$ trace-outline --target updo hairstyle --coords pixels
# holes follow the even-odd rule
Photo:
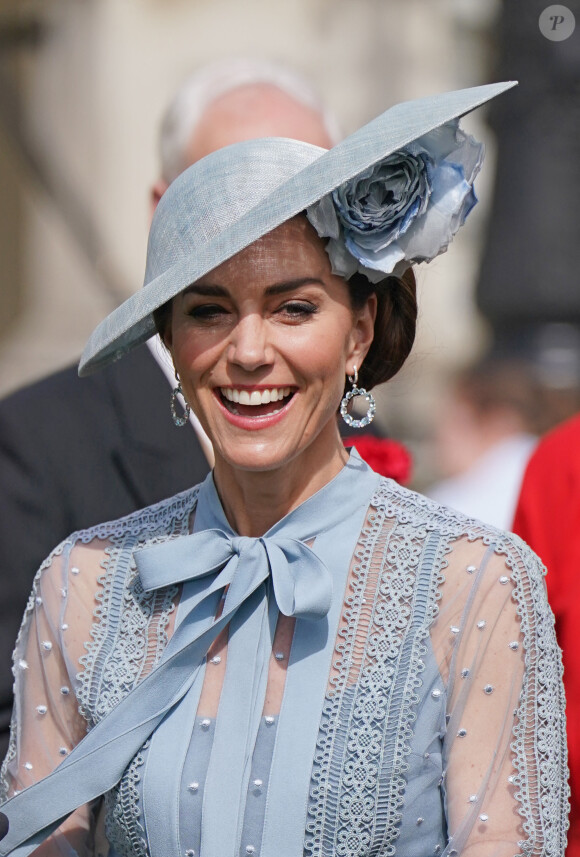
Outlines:
[[[374,285],[362,274],[356,272],[348,281],[353,309],[360,309],[373,292],[377,295],[377,311],[374,327],[374,337],[364,362],[358,369],[358,385],[368,390],[391,379],[400,369],[409,355],[415,339],[417,315],[416,282],[412,268],[408,268],[401,277],[389,276]]]

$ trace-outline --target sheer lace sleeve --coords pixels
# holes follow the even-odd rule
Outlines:
[[[43,565],[37,575],[14,653],[15,698],[9,751],[2,770],[3,800],[39,780],[53,770],[86,733],[87,723],[79,712],[76,695],[80,659],[89,641],[104,544],[94,539],[89,545],[64,542]],[[35,853],[44,857],[82,857],[94,854],[93,807],[80,807]]]
[[[521,853],[527,855],[561,855],[564,851],[567,810],[564,705],[561,681],[561,660],[554,636],[552,615],[546,600],[541,565],[529,549],[516,538],[498,536],[499,543],[489,544],[490,539],[472,540],[465,537],[454,542],[444,571],[439,616],[431,634],[442,673],[448,680],[447,723],[444,745],[444,787],[449,839],[447,853],[508,857]]]

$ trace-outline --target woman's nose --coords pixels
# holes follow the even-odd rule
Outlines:
[[[269,344],[267,322],[256,314],[251,314],[240,319],[231,335],[228,352],[228,359],[232,362],[248,371],[252,371],[271,362],[271,348]]]

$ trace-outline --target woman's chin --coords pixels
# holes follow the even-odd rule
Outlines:
[[[227,450],[216,450],[216,465],[217,469],[223,468],[256,473],[280,470],[295,460],[296,456],[300,454],[299,450],[282,449],[279,445],[265,441],[253,441],[249,439],[244,443],[237,444],[235,449],[230,446]]]

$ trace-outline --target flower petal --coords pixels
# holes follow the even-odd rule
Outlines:
[[[334,273],[348,279],[358,269],[374,283],[391,273],[399,274],[412,263],[430,260],[445,250],[477,200],[472,186],[483,160],[484,146],[460,129],[458,120],[454,120],[429,132],[402,149],[393,153],[336,189],[307,210],[307,216],[321,237],[330,237],[327,247]]]

